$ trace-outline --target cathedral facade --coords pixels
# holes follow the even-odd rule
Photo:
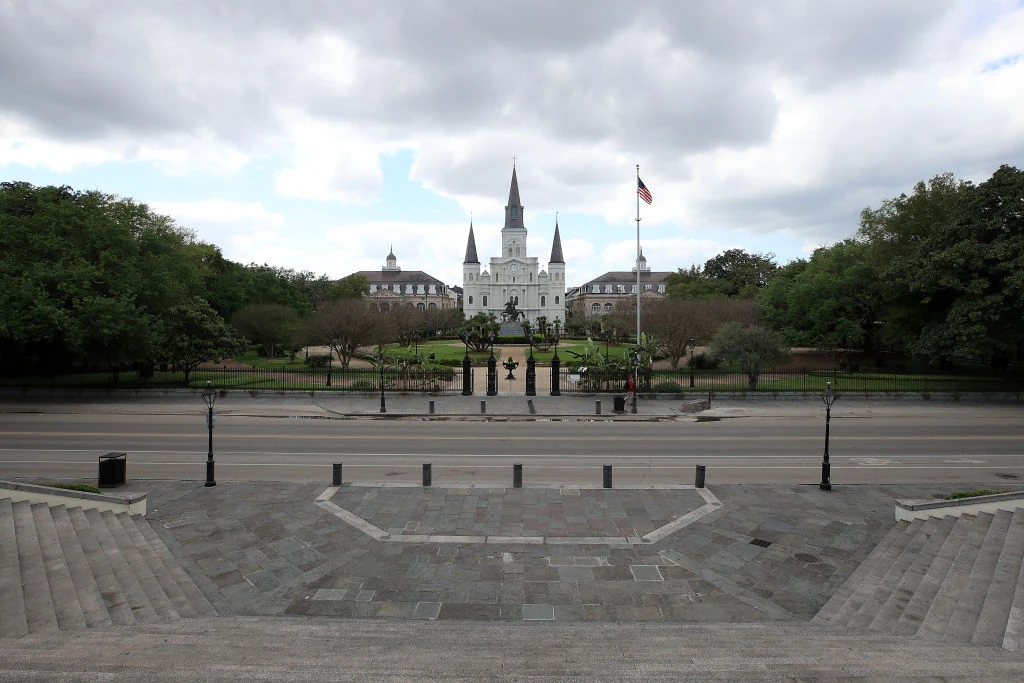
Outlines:
[[[545,316],[549,324],[558,319],[564,323],[566,317],[565,286],[565,263],[556,219],[551,254],[545,271],[537,257],[527,255],[527,236],[520,199],[516,171],[513,167],[508,204],[505,208],[504,226],[501,231],[501,254],[490,259],[488,267],[479,262],[472,223],[469,233],[463,266],[463,310],[467,318],[481,312],[494,314],[501,321],[502,314],[512,309],[522,314],[521,318],[533,323],[541,316]]]

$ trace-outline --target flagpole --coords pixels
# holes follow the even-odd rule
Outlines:
[[[640,181],[639,176],[639,166],[637,163],[636,167],[637,181],[636,185],[637,189],[636,196],[636,215],[637,243],[635,264],[636,274],[636,342],[638,346],[641,342],[641,324],[640,287],[640,202],[639,185]]]

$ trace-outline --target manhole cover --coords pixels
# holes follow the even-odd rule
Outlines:
[[[772,542],[762,539],[756,538],[752,540],[751,539],[750,544],[761,547],[766,548],[770,546]]]
[[[1011,480],[1015,480],[1020,479],[1020,476],[1018,475],[1007,473],[997,473],[996,476],[1000,478]]]
[[[807,563],[818,563],[822,560],[816,556],[811,554],[805,553],[798,553],[793,556],[799,561]]]

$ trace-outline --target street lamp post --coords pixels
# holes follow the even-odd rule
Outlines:
[[[387,413],[385,400],[384,369],[385,355],[382,347],[378,352],[380,389],[380,407],[379,412],[382,413]]]
[[[215,475],[215,467],[213,451],[214,406],[216,398],[216,393],[212,387],[212,383],[208,381],[206,386],[201,395],[203,400],[207,407],[208,441],[208,455],[205,486],[210,487],[216,486]]]
[[[487,387],[486,396],[497,396],[497,380],[496,359],[494,355],[494,347],[497,337],[497,332],[493,330],[489,332],[490,351],[490,355],[487,362],[488,367],[487,372]]]
[[[556,317],[553,325],[554,331],[554,351],[551,363],[551,386],[550,395],[555,396],[560,396],[560,370],[561,362],[558,353],[558,346],[560,334],[560,329],[561,323],[560,319]]]
[[[693,354],[695,347],[695,338],[690,338],[687,345],[689,349],[689,353],[690,357],[689,361],[690,371],[690,378],[689,385],[691,389],[695,387],[694,371],[693,358]]]
[[[462,395],[467,396],[472,395],[472,377],[471,360],[468,353],[469,345],[469,335],[468,331],[463,331],[462,337],[465,347],[465,355],[462,363],[463,367],[463,386]]]
[[[821,481],[818,487],[822,490],[831,490],[830,473],[829,439],[830,433],[830,418],[831,408],[833,404],[838,397],[831,387],[831,382],[827,382],[825,390],[822,397],[826,410],[826,419],[825,442],[821,473]]]
[[[640,354],[636,351],[631,352],[631,361],[633,369],[633,387],[631,411],[632,414],[637,414],[637,395],[639,387],[638,366],[639,368]]]

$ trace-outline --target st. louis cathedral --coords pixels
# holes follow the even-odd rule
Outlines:
[[[536,256],[527,256],[527,235],[519,193],[516,171],[514,166],[501,236],[501,255],[490,258],[490,264],[481,271],[472,224],[470,228],[463,266],[463,309],[467,319],[480,312],[493,313],[500,321],[503,313],[513,309],[521,314],[520,318],[535,323],[538,317],[544,316],[550,324],[557,319],[565,322],[565,266],[557,221],[555,223],[551,252],[546,271],[542,269]]]

